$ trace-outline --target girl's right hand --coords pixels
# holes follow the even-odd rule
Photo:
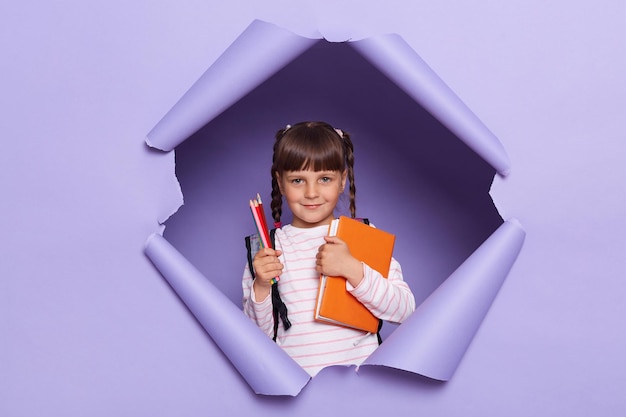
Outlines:
[[[267,296],[271,287],[271,281],[272,279],[281,275],[284,267],[278,258],[282,253],[282,251],[269,248],[261,248],[255,255],[253,261],[253,265],[255,273],[255,282],[254,282],[256,297],[257,300],[261,300],[265,298],[263,295]]]

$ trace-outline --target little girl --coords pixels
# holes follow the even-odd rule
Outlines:
[[[367,265],[352,257],[346,244],[337,237],[328,237],[328,226],[335,217],[334,210],[348,180],[351,218],[356,217],[353,145],[348,134],[323,122],[302,122],[278,131],[275,142],[272,169],[272,215],[276,224],[275,249],[263,248],[253,258],[254,280],[247,265],[243,277],[244,312],[271,338],[274,332],[274,320],[272,306],[272,278],[279,277],[280,294],[288,312],[288,319],[292,326],[287,329],[281,324],[278,328],[276,342],[313,377],[323,368],[332,365],[360,365],[379,345],[375,334],[315,321],[314,314],[320,274],[345,277],[347,290],[380,319],[401,323],[414,311],[415,303],[413,294],[403,279],[400,264],[393,258],[387,279]],[[293,216],[291,225],[280,226],[283,196]]]

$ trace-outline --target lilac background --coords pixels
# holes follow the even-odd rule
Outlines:
[[[622,20],[626,11],[620,2],[527,2],[519,5],[446,1],[431,5],[382,6],[375,2],[255,2],[247,0],[229,4],[112,2],[98,4],[25,2],[2,5],[1,46],[2,171],[0,289],[0,416],[56,415],[202,415],[252,410],[260,416],[286,412],[296,415],[315,415],[337,401],[341,410],[380,414],[392,403],[394,411],[433,415],[617,415],[626,408],[622,393],[625,384],[624,277],[623,237],[626,233],[624,183],[624,145],[626,94]],[[146,238],[179,203],[179,190],[173,179],[173,155],[146,149],[143,138],[169,108],[254,18],[261,18],[305,35],[318,29],[330,39],[358,38],[385,32],[400,33],[503,142],[512,160],[512,174],[503,180],[496,177],[493,194],[503,217],[517,216],[528,232],[523,251],[451,382],[443,384],[384,369],[364,369],[359,375],[337,367],[320,373],[296,399],[255,397],[141,252]],[[378,205],[364,201],[364,213],[381,224]],[[348,401],[352,398],[369,399],[374,392],[382,399],[373,403]]]

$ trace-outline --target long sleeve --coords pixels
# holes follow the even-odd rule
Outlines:
[[[400,264],[393,258],[390,267],[389,276],[385,279],[382,275],[365,264],[363,264],[364,272],[364,278],[356,288],[346,282],[348,291],[353,295],[373,313],[377,317],[384,320],[399,323],[408,318],[415,309],[415,299],[407,283],[404,281]]]
[[[267,296],[264,300],[258,301],[255,298],[253,287],[254,280],[250,272],[248,265],[246,265],[242,281],[243,295],[243,308],[244,314],[254,321],[258,327],[268,335],[268,336],[273,337],[273,320],[271,296]]]
[[[276,248],[283,252],[279,258],[284,266],[279,283],[281,297],[287,307],[292,327],[286,331],[280,322],[277,331],[276,343],[312,376],[316,375],[322,368],[333,365],[360,365],[378,346],[377,335],[359,330],[320,322],[314,319],[315,306],[319,287],[319,274],[316,270],[316,255],[328,232],[327,225],[310,228],[295,228],[289,224],[276,231]],[[410,290],[403,280],[400,267],[394,259],[388,280],[364,265],[364,279],[354,291],[366,300],[371,300],[366,305],[381,318],[393,321],[401,321],[413,311],[415,302]],[[258,301],[254,299],[253,280],[248,266],[244,271],[243,282],[243,310],[269,337],[273,337],[273,323],[271,297]]]

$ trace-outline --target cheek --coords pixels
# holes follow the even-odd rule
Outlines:
[[[334,203],[338,201],[341,195],[341,190],[339,189],[334,189],[332,190],[327,190],[327,191],[324,195],[326,201],[332,202]]]
[[[283,195],[287,204],[292,204],[300,200],[301,196],[301,192],[299,190],[292,187],[293,188],[288,188],[284,191],[286,191]]]

